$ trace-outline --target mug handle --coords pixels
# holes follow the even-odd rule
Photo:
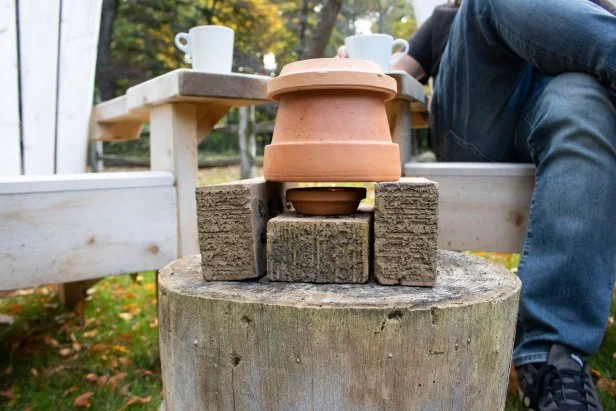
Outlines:
[[[190,35],[187,33],[181,32],[176,35],[174,39],[175,45],[182,51],[187,54],[191,54],[191,48]],[[185,44],[182,43],[181,40],[185,40]]]
[[[392,64],[394,64],[398,62],[403,56],[403,55],[407,53],[409,49],[409,44],[407,40],[399,38],[399,39],[394,40],[392,43],[392,48],[397,47],[401,48],[398,51],[403,54],[392,60]]]

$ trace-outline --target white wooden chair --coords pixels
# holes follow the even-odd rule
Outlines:
[[[0,90],[4,91],[0,104],[0,238],[0,290],[23,288],[52,283],[70,283],[79,292],[87,281],[111,275],[158,269],[180,256],[198,252],[194,191],[197,180],[197,144],[230,108],[266,101],[267,77],[236,74],[217,75],[186,70],[177,70],[128,89],[126,95],[92,107],[93,89],[101,0],[0,0]],[[150,121],[151,172],[85,174],[87,141],[128,140],[138,138],[143,124]]]
[[[102,277],[107,275],[159,268],[177,256],[177,201],[172,172],[158,172],[85,174],[89,124],[91,112],[101,6],[102,0],[18,0],[0,0],[0,89],[4,91],[0,104],[0,264],[3,268],[0,278],[0,290],[28,287],[50,283],[65,283]]]

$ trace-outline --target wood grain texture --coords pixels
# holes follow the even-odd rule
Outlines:
[[[2,98],[0,98],[0,141],[0,175],[21,175],[21,142],[19,100],[18,53],[16,18],[16,0],[0,0],[0,90],[2,90]]]
[[[267,226],[267,274],[269,280],[276,281],[325,283],[364,283],[368,280],[371,269],[372,212],[359,212],[348,216],[304,216],[294,213],[285,213],[270,220]]]
[[[282,212],[282,186],[278,183],[266,183],[262,177],[222,184],[203,186],[196,188],[197,220],[200,250],[202,256],[204,278],[208,280],[239,280],[264,276],[266,271],[266,231],[268,220]]]
[[[518,278],[501,267],[478,258],[451,252],[440,252],[439,257],[439,275],[435,288],[384,287],[373,283],[358,285],[322,285],[302,283],[274,283],[263,280],[247,282],[208,282],[202,279],[200,256],[188,256],[174,262],[161,271],[159,279],[159,325],[164,393],[167,410],[374,410],[394,409],[415,410],[498,410],[504,407],[520,287]]]
[[[165,104],[152,108],[151,113],[150,158],[152,170],[158,170],[172,172],[176,178],[177,210],[178,232],[178,255],[183,256],[198,253],[199,249],[197,226],[197,213],[194,192],[197,185],[197,174],[198,170],[197,147],[198,143],[197,130],[197,115],[196,106],[189,104]]]
[[[30,193],[20,192],[20,186],[12,194],[3,189],[0,198],[0,265],[4,268],[0,278],[0,290],[23,288],[45,284],[78,281],[118,274],[157,269],[177,257],[177,235],[176,198],[172,177],[166,179],[166,184],[161,185],[161,176],[155,175],[153,184],[145,183],[140,187],[126,183],[126,188],[83,187],[83,181],[78,182],[72,188],[69,181],[62,181],[63,189],[59,191],[43,191],[43,187]],[[37,183],[30,181],[25,186]],[[148,180],[142,176],[138,180]]]
[[[127,89],[127,107],[131,110],[162,104],[174,102],[189,102],[193,103],[214,102],[230,106],[237,106],[253,104],[268,101],[266,90],[269,77],[234,73],[228,74],[218,74],[202,72],[189,69],[178,69]]]
[[[397,284],[413,286],[433,286],[436,280],[437,236],[439,221],[439,212],[438,207],[439,191],[438,184],[423,178],[413,178],[405,177],[396,182],[376,183],[375,188],[374,236],[374,270],[376,279],[382,284]]]
[[[85,172],[86,167],[89,121],[93,103],[93,95],[102,0],[62,0],[62,21],[60,35],[60,46],[59,59],[56,148],[56,173],[61,174]]]
[[[55,174],[56,129],[58,86],[58,65],[61,4],[60,0],[51,0],[42,2],[35,0],[19,0],[20,85],[22,118],[22,131],[24,166],[24,175]]]
[[[405,168],[405,176],[421,176],[439,183],[439,223],[438,246],[443,249],[519,253],[525,237],[531,196],[534,188],[534,166],[527,164],[442,163],[406,163]]]

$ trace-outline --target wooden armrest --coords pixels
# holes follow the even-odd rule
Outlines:
[[[101,103],[95,106],[92,111],[90,121],[89,141],[122,141],[138,139],[144,124],[149,121],[149,111],[142,109],[132,110],[128,110],[127,105],[127,97],[123,96]]]

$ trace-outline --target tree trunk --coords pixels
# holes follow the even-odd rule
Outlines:
[[[101,101],[106,101],[112,99],[114,95],[115,79],[111,78],[109,68],[111,60],[111,44],[113,29],[114,18],[116,13],[118,0],[103,0],[101,18],[97,56],[96,79],[97,85],[100,95]]]
[[[337,17],[342,5],[343,0],[325,0],[322,8],[320,12],[318,21],[313,31],[313,35],[308,44],[306,49],[300,59],[309,59],[322,57],[329,41],[330,36],[335,25]]]
[[[299,42],[296,50],[299,56],[303,55],[306,49],[306,33],[308,25],[309,4],[309,0],[302,0],[302,6],[300,14],[299,38]]]
[[[520,280],[503,268],[479,258],[458,253],[444,251],[439,254],[439,276],[435,288],[380,286],[374,283],[351,285],[294,283],[279,283],[264,281],[205,281],[202,276],[201,259],[198,255],[183,257],[164,268],[159,274],[159,307],[161,360],[166,410],[384,410],[500,410],[504,409],[520,288]]]

